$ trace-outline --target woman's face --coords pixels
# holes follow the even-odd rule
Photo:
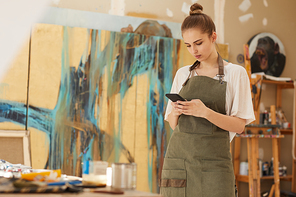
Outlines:
[[[201,62],[207,60],[215,48],[215,44],[214,44],[217,37],[216,33],[214,32],[209,38],[209,34],[203,33],[197,28],[190,28],[192,29],[188,29],[183,32],[183,36],[184,42],[187,47],[188,50],[191,54],[194,57],[199,61]]]

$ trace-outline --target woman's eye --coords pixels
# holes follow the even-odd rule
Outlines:
[[[201,45],[202,43],[201,41],[200,43],[196,43],[196,45]]]
[[[187,48],[188,46],[188,48],[192,46],[188,45],[186,45]]]

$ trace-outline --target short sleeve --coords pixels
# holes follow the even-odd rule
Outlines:
[[[233,87],[231,93],[232,91],[232,104],[230,107],[230,114],[228,115],[238,117],[246,120],[246,124],[248,124],[254,121],[255,119],[252,101],[252,99],[250,87],[250,83],[249,78],[246,71],[242,66],[240,69],[239,68],[233,77],[232,77],[234,81],[232,81],[232,85]]]

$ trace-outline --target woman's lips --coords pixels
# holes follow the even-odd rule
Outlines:
[[[201,56],[202,55],[194,55],[196,59],[199,59]]]

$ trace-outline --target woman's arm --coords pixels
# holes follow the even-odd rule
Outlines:
[[[208,112],[206,118],[208,120],[217,126],[225,130],[232,132],[239,133],[239,134],[243,132],[245,127],[246,120],[237,117],[221,114],[212,110],[208,108],[209,111]]]
[[[239,133],[243,133],[246,121],[247,120],[236,117],[226,115],[218,113],[207,107],[206,107],[202,101],[198,99],[193,99],[195,100],[187,101],[177,101],[182,105],[175,105],[176,109],[175,110],[186,115],[190,115],[198,117],[201,117],[206,119],[217,126],[225,130],[232,132]]]

